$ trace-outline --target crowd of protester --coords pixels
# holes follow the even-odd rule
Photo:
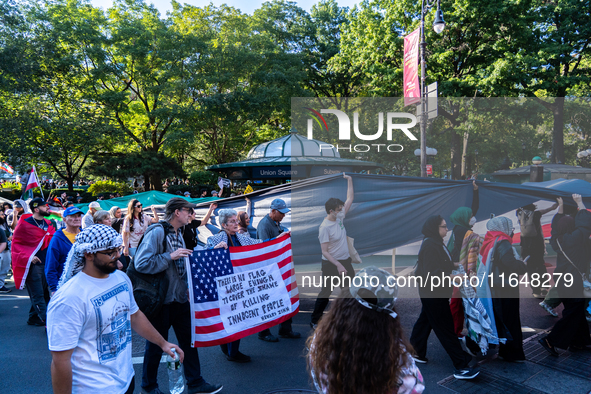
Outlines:
[[[513,247],[513,221],[505,216],[490,218],[484,239],[472,230],[479,207],[478,187],[474,181],[472,206],[458,208],[451,216],[451,235],[445,244],[450,227],[441,215],[433,215],[422,225],[423,238],[414,275],[423,278],[435,276],[461,279],[459,286],[445,281],[438,288],[418,287],[422,307],[408,339],[401,325],[395,306],[398,289],[390,284],[391,273],[369,266],[356,274],[344,224],[355,197],[352,177],[344,175],[347,186],[346,201],[331,196],[325,203],[326,216],[317,231],[322,252],[321,274],[325,285],[335,276],[349,277],[353,285],[344,288],[327,313],[332,287],[321,288],[311,315],[312,334],[307,341],[309,371],[319,393],[422,393],[426,385],[417,364],[427,364],[427,341],[432,330],[451,360],[455,379],[472,379],[480,374],[476,359],[494,349],[504,362],[525,362],[521,329],[519,286],[511,285],[510,276],[547,274],[544,262],[544,238],[540,217],[559,208],[552,222],[550,245],[557,254],[556,272],[573,276],[572,286],[563,281],[551,289],[539,284],[532,286],[533,297],[545,299],[539,305],[554,316],[557,304],[564,304],[563,316],[539,343],[551,356],[559,356],[557,349],[582,350],[591,343],[586,313],[589,302],[582,293],[588,282],[591,259],[591,215],[577,193],[567,205],[560,197],[552,207],[540,211],[533,203],[516,210],[522,232],[520,256]],[[0,214],[0,293],[11,292],[4,284],[12,264],[16,287],[25,285],[32,301],[27,324],[46,327],[53,361],[51,366],[54,393],[95,389],[120,393],[133,393],[135,382],[131,354],[130,327],[147,340],[141,382],[142,392],[159,394],[158,371],[163,351],[171,356],[173,348],[183,361],[188,393],[218,393],[223,385],[209,383],[202,377],[198,349],[191,347],[191,315],[188,297],[187,260],[194,250],[254,245],[289,233],[280,223],[290,210],[284,200],[275,199],[255,230],[251,223],[252,205],[248,197],[246,211],[219,208],[214,202],[204,217],[197,220],[192,202],[174,196],[165,205],[163,217],[151,206],[152,215],[145,213],[141,201],[130,199],[125,215],[119,206],[105,212],[97,201],[90,203],[86,214],[73,205],[61,211],[62,226],[55,225],[48,202],[40,198],[3,204]],[[167,288],[160,305],[143,313],[133,295],[133,275],[166,279]],[[277,337],[268,329],[259,332],[258,339],[268,342],[301,338],[288,319],[279,325]],[[221,350],[229,362],[248,363],[252,357],[241,352],[239,340],[222,345]],[[221,230],[199,246],[199,229],[207,224],[215,211]],[[115,342],[96,330],[97,325],[110,325]],[[371,276],[380,279],[377,287],[353,278]],[[167,341],[170,327],[175,330],[178,346]],[[469,277],[480,277],[478,288],[472,288]],[[68,197],[61,194],[59,204],[68,203]]]

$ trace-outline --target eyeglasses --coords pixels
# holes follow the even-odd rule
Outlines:
[[[117,257],[121,255],[123,248],[124,247],[120,247],[110,251],[98,252],[95,253],[100,254],[106,255],[112,260],[116,259]]]
[[[237,224],[240,222],[237,220],[231,220],[226,222],[228,223],[226,224]]]
[[[447,231],[448,229],[446,225],[444,226],[438,226],[441,228],[445,228]]]
[[[181,209],[184,210],[186,209],[189,214],[192,215],[194,213],[194,209],[193,208],[189,208],[185,207]]]

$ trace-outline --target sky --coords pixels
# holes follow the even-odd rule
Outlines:
[[[183,0],[178,0],[182,5],[184,3],[199,7],[205,6],[212,3],[216,6],[223,4],[229,5],[241,10],[244,13],[252,14],[254,10],[259,8],[264,1],[265,0]],[[170,0],[144,0],[148,3],[151,3],[155,5],[157,9],[161,12],[162,16],[165,16],[167,11],[171,10],[171,4]],[[309,12],[311,8],[319,0],[297,0],[296,2],[298,6]],[[109,8],[113,2],[112,0],[91,0],[91,2],[95,7],[99,7],[105,9]],[[352,7],[360,1],[358,0],[337,0],[340,7]]]

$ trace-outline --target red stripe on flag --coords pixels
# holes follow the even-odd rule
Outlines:
[[[251,245],[236,247],[234,246],[229,248],[230,253],[241,252],[257,251],[261,248],[261,244],[254,244],[256,245]],[[271,240],[263,243],[265,247],[266,247],[278,244],[284,242],[290,238],[291,238],[291,235],[288,236],[278,237]]]
[[[195,333],[198,334],[208,334],[224,330],[224,328],[223,323],[218,323],[213,325],[207,326],[196,326],[195,329]]]
[[[219,308],[215,308],[211,309],[198,311],[195,312],[195,317],[203,319],[212,317],[219,316],[220,312]]]
[[[248,265],[257,263],[264,260],[268,260],[280,256],[291,249],[291,244],[288,244],[281,248],[268,253],[251,257],[239,259],[232,259],[231,257],[232,265],[235,267]],[[232,257],[232,252],[230,252],[230,253]]]

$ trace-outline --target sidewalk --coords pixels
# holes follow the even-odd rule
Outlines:
[[[546,335],[548,331],[543,331],[524,340],[524,349],[527,361],[523,363],[513,363],[494,361],[496,354],[481,364],[481,373],[475,380],[458,380],[451,376],[439,381],[438,385],[446,388],[451,392],[467,394],[474,393],[534,394],[543,393],[553,394],[558,393],[589,393],[591,389],[591,351],[583,351],[574,353],[567,351],[560,351],[560,357],[553,357],[538,343],[538,339]]]

